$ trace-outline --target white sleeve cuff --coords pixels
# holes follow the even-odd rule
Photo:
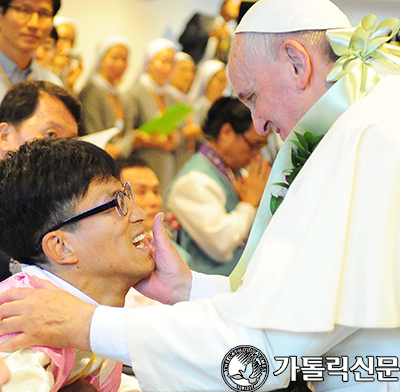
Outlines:
[[[105,306],[98,306],[93,315],[90,330],[90,339],[91,351],[97,355],[131,365],[131,361],[128,348],[126,343],[125,328],[125,309]],[[224,276],[208,275],[192,271],[192,286],[189,300],[191,301],[202,298],[207,298],[219,293],[230,292],[229,278]]]
[[[131,365],[131,361],[125,338],[125,309],[105,306],[98,306],[93,315],[90,330],[90,339],[91,351],[97,355],[126,364]]]
[[[230,285],[228,277],[216,275],[209,275],[192,271],[192,284],[189,299],[189,301],[192,301],[203,298],[208,298],[214,295],[231,291]]]

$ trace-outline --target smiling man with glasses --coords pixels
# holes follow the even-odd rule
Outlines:
[[[125,296],[131,286],[150,274],[154,268],[154,262],[150,254],[151,246],[144,224],[146,213],[135,204],[130,184],[120,182],[120,169],[111,157],[103,150],[89,143],[73,139],[43,140],[27,143],[17,151],[9,153],[0,164],[0,247],[14,258],[23,263],[23,270],[0,284],[0,291],[13,287],[32,287],[32,275],[48,280],[86,302],[94,305],[123,306]],[[39,390],[43,391],[58,390],[75,382],[92,384],[98,391],[111,392],[118,390],[121,372],[121,365],[86,352],[76,352],[72,349],[58,350],[42,347],[1,354],[13,375],[3,391]]]
[[[52,22],[53,18],[60,8],[60,0],[0,0],[0,102],[8,90],[15,84],[20,81],[29,80],[42,80],[49,81],[62,86],[61,80],[49,70],[42,67],[34,61],[35,51],[49,35],[52,27]]]

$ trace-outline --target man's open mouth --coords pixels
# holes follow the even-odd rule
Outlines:
[[[142,248],[146,245],[142,242],[146,237],[146,233],[142,233],[133,238],[132,243],[136,248]]]

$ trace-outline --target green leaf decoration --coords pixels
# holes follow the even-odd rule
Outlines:
[[[304,157],[298,156],[297,158],[299,162],[303,165],[300,166],[303,166],[307,160],[308,158],[309,157]]]
[[[315,141],[311,151],[312,153],[315,150],[319,143],[325,135],[320,135],[315,137]]]
[[[289,184],[284,182],[277,182],[279,183],[274,183],[274,185],[280,186],[287,189],[289,188]]]
[[[311,146],[315,144],[315,139],[314,135],[310,132],[309,133],[308,131],[304,133],[304,137],[305,137],[310,147]]]
[[[292,165],[295,167],[301,164],[300,159],[299,161],[298,157],[292,149],[291,159],[292,163]]]
[[[291,141],[300,149],[304,148],[303,147],[302,144],[298,141],[296,140]]]
[[[308,147],[309,148],[307,140],[305,136],[298,133],[295,133],[297,137],[305,151],[308,151]]]
[[[277,196],[271,195],[270,208],[272,214],[274,214],[279,207],[283,201],[283,197],[281,196]]]
[[[316,136],[307,130],[304,135],[294,132],[298,140],[292,140],[294,147],[291,152],[291,160],[293,167],[285,170],[282,172],[287,174],[287,182],[279,182],[274,184],[283,188],[288,189],[306,162],[318,145],[324,136],[325,135],[320,135]],[[272,214],[274,214],[282,202],[284,198],[281,196],[277,196],[271,195],[270,208]]]
[[[293,182],[297,175],[300,171],[301,168],[297,168],[293,169],[293,170],[289,176],[289,177],[288,181],[290,185]]]

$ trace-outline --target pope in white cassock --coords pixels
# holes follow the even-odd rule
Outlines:
[[[400,25],[398,19],[390,18],[377,27],[374,15],[367,15],[357,28],[351,28],[347,17],[329,0],[259,0],[244,17],[237,30],[230,56],[229,73],[237,95],[251,110],[257,131],[261,134],[271,129],[278,133],[285,142],[274,165],[245,253],[229,279],[190,272],[181,264],[164,237],[159,216],[154,225],[157,272],[137,287],[142,292],[173,306],[166,305],[129,309],[99,307],[95,309],[60,291],[14,289],[0,296],[0,300],[19,300],[0,306],[0,333],[25,332],[0,347],[4,351],[34,344],[75,347],[131,364],[144,391],[217,391],[230,390],[221,377],[221,362],[229,350],[239,345],[251,345],[262,351],[268,359],[270,373],[260,391],[285,387],[294,376],[290,366],[278,372],[283,362],[274,357],[297,357],[297,364],[304,367],[304,356],[325,357],[330,364],[321,381],[313,382],[314,391],[400,391],[398,356],[400,349],[400,135],[398,111],[400,84],[400,59],[395,47],[387,43],[396,33]],[[295,169],[291,161],[292,148],[297,159]],[[315,149],[317,135],[325,135]],[[289,174],[300,169],[297,178]]]

